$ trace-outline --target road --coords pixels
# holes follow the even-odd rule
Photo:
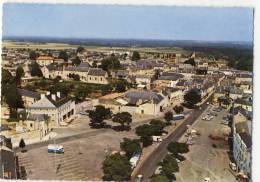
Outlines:
[[[26,145],[26,150],[28,150],[38,148],[45,146],[47,146],[50,144],[54,144],[54,139],[56,144],[67,142],[80,139],[89,137],[94,136],[108,132],[115,131],[109,128],[105,128],[107,129],[94,129],[89,131],[78,133],[80,134],[75,134],[58,138],[52,138],[51,140],[38,142],[36,143]],[[133,123],[131,125],[131,131],[135,130],[136,127],[140,125],[144,124],[150,121],[152,119],[146,119],[144,120],[139,122]],[[18,152],[21,150],[17,147],[15,147],[16,152]],[[153,119],[161,119],[164,117],[157,117]]]
[[[137,175],[142,174],[143,176],[143,180],[146,181],[152,176],[157,167],[159,162],[165,157],[168,151],[167,152],[167,147],[170,142],[174,141],[178,141],[182,135],[186,132],[187,126],[193,124],[196,120],[203,112],[207,107],[209,105],[205,104],[212,99],[212,95],[201,105],[201,109],[197,109],[190,113],[189,117],[186,118],[181,125],[179,125],[177,129],[172,132],[168,137],[161,142],[161,143],[151,154],[141,165],[138,171],[137,171],[133,174],[132,175],[132,180],[133,182],[135,178],[136,180]]]

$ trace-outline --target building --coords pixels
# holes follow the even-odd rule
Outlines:
[[[34,92],[29,90],[23,89],[19,89],[18,87],[18,91],[20,94],[24,103],[24,106],[27,107],[31,105],[36,102],[36,101],[40,99],[40,94],[39,94],[36,92]]]
[[[157,86],[168,87],[176,87],[176,85],[179,81],[181,79],[185,77],[181,74],[173,72],[165,72],[160,76],[159,77],[155,82],[155,83]]]
[[[16,157],[13,150],[3,145],[4,146],[0,146],[0,179],[17,179],[17,174],[16,167],[17,169]]]
[[[242,109],[234,116],[233,131],[233,156],[237,165],[238,169],[238,171],[243,173],[249,177],[250,179],[251,173],[251,156],[252,142],[251,135],[252,137],[251,124],[251,120],[248,119],[248,116],[246,116],[246,111],[242,111],[244,110]]]
[[[107,77],[108,79],[108,75],[107,72],[103,70],[100,68],[90,68],[88,74],[88,78],[87,82],[89,83],[102,84],[107,84],[109,83]]]
[[[98,104],[99,104],[111,109],[113,113],[122,112],[128,112],[132,114],[151,115],[156,116],[162,113],[163,113],[164,108],[168,106],[169,104],[169,100],[167,96],[166,98],[163,94],[152,91],[131,90],[127,92],[122,94],[112,94],[112,96],[104,96],[100,98],[99,99]]]
[[[45,114],[29,114],[27,117],[27,119],[25,121],[27,131],[33,131],[38,130],[40,133],[40,138],[47,135],[48,132],[50,131],[49,126],[49,117]]]
[[[40,66],[46,66],[50,64],[54,63],[54,58],[50,56],[39,56],[36,61]]]
[[[71,101],[73,100],[69,97],[66,97],[60,94],[62,93],[58,92],[56,94],[52,94],[48,93],[46,95],[42,94],[41,95],[41,99],[37,101],[30,106],[26,108],[27,112],[32,115],[38,114],[39,115],[46,114],[49,118],[50,122],[54,122],[59,125],[64,124],[64,122],[70,122],[75,116],[75,101]]]

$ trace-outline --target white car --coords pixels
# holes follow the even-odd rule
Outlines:
[[[204,182],[210,182],[210,178],[209,177],[205,177],[203,181]]]

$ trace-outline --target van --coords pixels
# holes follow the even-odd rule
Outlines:
[[[48,153],[58,153],[59,154],[64,153],[64,149],[62,145],[54,145],[50,144],[49,146],[48,144]]]

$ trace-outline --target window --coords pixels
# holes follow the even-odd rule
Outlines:
[[[30,125],[31,129],[33,126],[33,124],[31,122]]]

